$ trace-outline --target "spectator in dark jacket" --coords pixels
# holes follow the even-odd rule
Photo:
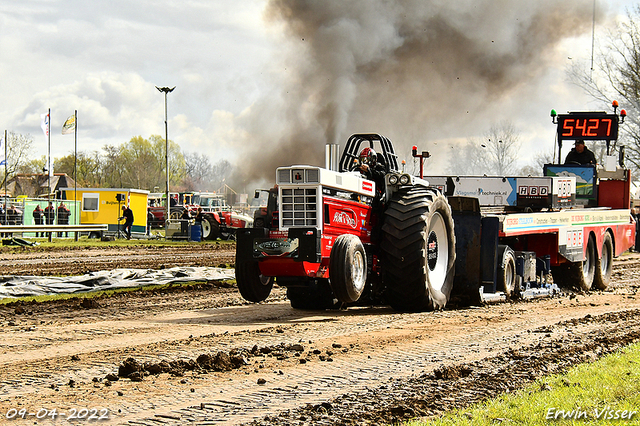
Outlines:
[[[595,165],[596,161],[595,154],[586,147],[584,140],[576,140],[574,147],[567,155],[565,160],[565,164]]]
[[[58,225],[68,225],[69,223],[70,211],[63,202],[61,202],[57,209],[57,221]],[[62,237],[62,232],[58,232],[58,237]],[[64,232],[66,238],[68,236],[68,232]]]
[[[52,202],[50,201],[48,205],[44,210],[45,220],[47,225],[53,225],[55,221],[56,212]],[[48,236],[51,236],[51,233],[48,233]]]
[[[43,225],[44,223],[44,213],[42,209],[41,209],[39,205],[36,205],[35,209],[33,210],[33,214],[34,224],[37,225]],[[36,232],[36,237],[45,236],[45,232]]]
[[[133,224],[134,218],[132,210],[127,206],[122,206],[123,214],[123,215],[119,220],[125,219],[124,228],[124,229],[127,239],[131,239],[131,229]]]

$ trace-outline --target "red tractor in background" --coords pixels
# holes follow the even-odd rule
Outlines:
[[[253,219],[245,214],[235,211],[227,204],[226,200],[222,194],[203,192],[190,192],[188,193],[171,193],[170,220],[174,221],[187,220],[183,217],[185,210],[189,212],[190,221],[194,219],[200,206],[203,210],[202,235],[202,240],[214,240],[218,238],[227,239],[233,239],[237,229],[253,226]],[[157,228],[164,227],[164,218],[166,209],[162,193],[157,196],[151,197],[148,209],[152,216],[152,227]],[[186,222],[183,223],[186,230]]]

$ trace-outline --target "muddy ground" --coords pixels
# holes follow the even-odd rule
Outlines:
[[[328,425],[385,424],[409,418],[436,416],[448,410],[506,392],[512,392],[541,375],[562,370],[578,362],[591,361],[640,339],[640,256],[628,254],[615,261],[614,281],[610,289],[586,294],[569,292],[553,298],[425,313],[400,314],[382,305],[336,311],[303,311],[291,309],[282,289],[276,288],[267,302],[247,305],[231,284],[213,282],[159,291],[137,291],[105,297],[45,303],[17,303],[0,306],[0,423],[9,415],[16,424],[80,424],[106,417],[102,424],[159,425],[200,424]],[[25,274],[60,275],[62,270],[86,271],[119,267],[163,268],[188,265],[217,265],[233,263],[233,245],[212,249],[197,244],[178,248],[150,249],[139,247],[57,251],[0,252],[0,274]],[[68,418],[81,413],[83,420]],[[547,412],[541,408],[540,421]]]

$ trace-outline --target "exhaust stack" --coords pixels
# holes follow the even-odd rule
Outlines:
[[[338,153],[339,153],[339,144],[327,144],[325,152],[325,168],[334,171],[338,171],[339,159]]]

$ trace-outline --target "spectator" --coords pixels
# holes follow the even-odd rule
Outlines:
[[[195,218],[195,223],[201,225],[203,220],[204,215],[203,210],[201,206],[198,206],[197,211]]]
[[[151,232],[152,224],[155,220],[155,218],[149,207],[147,210],[147,235],[151,235]]]
[[[185,235],[189,234],[188,233],[188,229],[190,220],[191,220],[191,216],[188,208],[185,207],[180,217],[181,227],[181,233]]]
[[[34,224],[37,225],[43,225],[44,223],[44,213],[42,209],[41,209],[39,205],[36,205],[35,209],[33,210],[33,214]],[[46,233],[42,232],[36,232],[36,238],[41,236],[44,237]]]
[[[125,205],[126,206],[122,206],[123,214],[121,218],[118,219],[120,220],[124,219],[125,220],[124,227],[124,231],[126,235],[126,237],[129,241],[131,238],[131,229],[133,224],[134,218],[132,210],[127,206]]]
[[[595,154],[586,147],[584,140],[576,140],[574,147],[567,155],[565,160],[565,164],[595,165],[596,161]]]
[[[634,249],[635,252],[640,252],[640,207],[636,206],[637,207],[633,207],[631,213],[634,218],[636,222],[636,231]]]
[[[56,216],[55,208],[50,200],[48,205],[44,210],[46,225],[53,225],[55,221],[55,214]],[[52,233],[47,233],[47,236],[50,237]]]
[[[5,215],[6,209],[5,211],[5,206],[6,205],[2,204],[0,206],[0,223],[4,225],[6,225],[8,224],[6,219],[7,219]],[[0,233],[0,237],[4,237],[8,235],[4,233]]]
[[[65,206],[64,202],[61,202],[57,209],[57,215],[58,219],[57,221],[58,225],[67,225],[69,224],[70,210]],[[67,237],[69,233],[65,231],[63,236]],[[58,237],[62,237],[62,232],[58,232]]]

